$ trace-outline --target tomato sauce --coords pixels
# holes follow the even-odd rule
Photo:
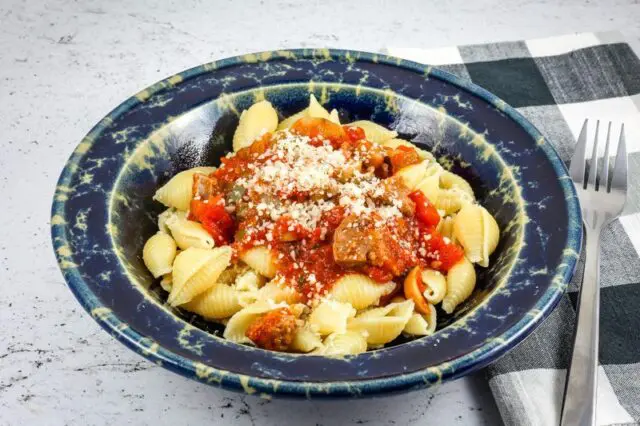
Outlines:
[[[247,166],[252,163],[256,165],[264,164],[269,158],[268,156],[263,157],[260,155],[264,153],[274,144],[273,135],[270,133],[265,133],[262,138],[258,139],[250,146],[239,150],[234,156],[222,158],[220,167],[212,173],[212,177],[214,177],[223,184],[230,185],[239,178],[248,174],[250,170]]]
[[[194,178],[194,199],[191,204],[190,219],[198,220],[214,238],[217,245],[232,244],[235,261],[239,254],[255,246],[267,246],[277,259],[278,274],[300,293],[305,302],[328,293],[336,280],[348,273],[362,273],[380,283],[396,281],[398,290],[405,274],[414,266],[429,267],[445,272],[465,254],[460,247],[443,238],[436,230],[440,218],[436,209],[421,191],[411,192],[408,196],[415,205],[413,216],[392,218],[383,226],[372,227],[370,238],[375,238],[375,259],[357,267],[346,267],[336,262],[332,245],[334,234],[347,215],[344,207],[337,206],[323,213],[315,228],[307,229],[296,222],[287,213],[272,221],[268,215],[260,215],[255,206],[261,201],[258,195],[252,194],[249,188],[236,198],[232,209],[226,204],[235,182],[268,162],[272,158],[269,149],[278,140],[268,133],[248,147],[239,150],[235,155],[223,158],[221,166],[207,178]],[[290,131],[311,137],[310,145],[320,147],[328,141],[335,150],[340,150],[346,159],[356,154],[364,156],[362,172],[374,172],[377,177],[421,161],[413,148],[401,146],[394,149],[381,147],[366,140],[364,131],[358,127],[342,126],[320,119],[303,118],[294,123]],[[285,190],[274,185],[272,192],[277,199],[304,202],[313,196],[308,192],[289,188]],[[256,327],[249,337],[261,347],[269,347],[286,343],[269,341]],[[273,322],[283,322],[282,318],[274,318]],[[384,173],[379,173],[380,168],[385,168]]]
[[[418,240],[412,236],[414,235],[409,224],[398,226],[396,232],[400,232],[398,236],[403,238],[406,243],[406,248],[397,243],[390,245],[391,249],[386,261],[380,266],[367,265],[355,268],[347,268],[337,263],[334,257],[331,236],[324,242],[314,242],[312,233],[310,238],[303,239],[299,244],[281,243],[272,245],[272,249],[278,258],[280,272],[288,282],[293,284],[306,300],[311,299],[317,294],[321,295],[326,294],[340,277],[350,273],[358,273],[366,275],[375,281],[381,283],[386,283],[405,273],[408,269],[420,262],[415,254],[418,247]],[[332,233],[339,224],[338,219],[342,220],[342,212],[337,211],[329,214],[329,223],[333,221]]]

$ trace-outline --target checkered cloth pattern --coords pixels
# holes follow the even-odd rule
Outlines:
[[[568,164],[584,119],[593,119],[588,140],[592,142],[597,118],[605,125],[612,120],[613,140],[617,141],[620,124],[624,121],[629,161],[629,191],[627,205],[622,217],[605,229],[601,248],[601,305],[597,419],[598,425],[638,425],[640,418],[640,61],[618,32],[584,33],[540,39],[431,49],[405,48],[387,48],[388,54],[435,66],[468,80],[496,94],[530,120],[555,147],[562,159]],[[584,263],[583,256],[568,291],[557,308],[540,327],[512,351],[487,368],[489,384],[505,424],[521,426],[534,425],[557,425],[559,421],[566,371],[570,359],[576,314],[575,306]]]

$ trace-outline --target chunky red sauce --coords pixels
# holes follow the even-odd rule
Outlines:
[[[256,346],[269,350],[283,351],[287,350],[293,339],[296,328],[296,319],[289,308],[281,308],[270,311],[250,324],[246,332],[246,336],[253,341]]]
[[[409,192],[400,181],[392,181],[390,176],[401,168],[420,161],[417,152],[411,147],[386,148],[368,142],[361,128],[342,127],[327,120],[304,118],[292,125],[292,133],[308,137],[308,145],[330,152],[339,152],[338,164],[358,158],[359,170],[335,169],[333,176],[317,178],[318,182],[327,183],[324,192],[317,193],[313,186],[297,187],[287,183],[278,173],[291,173],[286,162],[287,151],[277,152],[272,149],[279,141],[277,136],[268,133],[248,147],[222,160],[222,165],[208,177],[194,177],[194,199],[191,205],[190,218],[200,221],[218,244],[232,244],[236,255],[256,246],[269,246],[277,260],[278,274],[307,301],[326,294],[340,276],[352,272],[365,274],[377,282],[400,281],[413,266],[431,267],[445,272],[463,256],[463,249],[442,237],[436,230],[440,218],[436,209],[421,191]],[[362,175],[375,176],[377,188],[365,187],[369,194],[366,203],[346,208],[341,195],[333,192],[336,185],[349,189],[356,203],[362,191],[356,186],[347,184]],[[305,227],[294,216],[307,214],[306,207],[297,212],[279,211],[279,206],[292,204],[309,203],[308,209],[321,208],[312,227]],[[273,170],[274,181],[267,192],[255,189],[262,181],[239,185],[258,171],[263,171],[264,179],[272,178],[265,170]],[[323,203],[323,196],[332,204]],[[267,204],[271,210],[264,212]]]

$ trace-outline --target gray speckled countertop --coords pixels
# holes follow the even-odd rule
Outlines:
[[[291,1],[209,2],[86,1],[54,0],[48,2],[7,0],[0,2],[0,185],[2,204],[0,218],[0,424],[261,424],[276,425],[393,424],[501,424],[483,373],[430,390],[372,400],[324,402],[267,401],[204,386],[169,372],[146,361],[109,337],[87,316],[66,287],[51,251],[48,222],[51,199],[57,177],[73,148],[94,123],[125,98],[160,78],[213,59],[247,52],[277,48],[314,46],[375,50],[385,47],[429,47],[535,37],[582,31],[622,30],[634,44],[640,39],[631,1],[568,0],[563,2],[493,1],[403,2],[354,0],[347,2],[308,1],[298,5]]]

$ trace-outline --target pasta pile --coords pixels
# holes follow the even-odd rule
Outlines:
[[[490,213],[476,202],[473,189],[463,178],[440,167],[431,154],[398,137],[396,133],[368,120],[341,125],[336,110],[329,112],[311,94],[309,107],[282,121],[269,101],[258,102],[243,112],[233,138],[233,153],[223,158],[221,167],[198,167],[177,173],[153,197],[168,208],[158,218],[158,233],[147,240],[142,253],[144,264],[168,294],[167,303],[225,325],[224,339],[265,349],[328,356],[352,355],[380,347],[402,336],[425,336],[436,332],[436,304],[449,315],[472,294],[477,279],[473,263],[486,268],[499,240],[499,227]]]

